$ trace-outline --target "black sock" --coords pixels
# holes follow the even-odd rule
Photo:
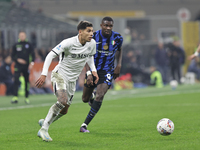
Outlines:
[[[98,102],[94,100],[94,102],[93,102],[90,110],[86,118],[84,123],[88,125],[94,117],[100,108],[102,103],[103,102]]]

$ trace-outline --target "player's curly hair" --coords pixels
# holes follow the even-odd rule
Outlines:
[[[91,22],[87,21],[80,21],[77,27],[78,32],[79,30],[83,30],[87,28],[88,27],[93,27],[93,24]]]

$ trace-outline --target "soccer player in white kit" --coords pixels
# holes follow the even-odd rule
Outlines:
[[[55,47],[52,50],[46,57],[41,75],[34,85],[39,88],[44,84],[48,71],[48,70],[53,58],[59,55],[59,62],[52,72],[51,77],[52,84],[53,86],[54,92],[57,98],[57,102],[51,106],[47,115],[43,123],[41,128],[38,132],[38,136],[42,138],[44,142],[45,141],[52,141],[52,138],[49,136],[48,131],[50,124],[62,116],[66,114],[71,103],[76,89],[76,81],[85,65],[87,63],[92,70],[92,74],[96,77],[95,84],[97,84],[99,78],[97,74],[96,68],[94,64],[94,58],[93,56],[96,52],[96,43],[94,39],[92,39],[93,33],[93,27],[92,23],[86,21],[82,21],[78,24],[77,28],[79,35],[64,40],[59,44]]]

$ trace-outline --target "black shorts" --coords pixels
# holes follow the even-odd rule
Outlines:
[[[104,83],[106,83],[109,87],[109,89],[112,83],[113,75],[113,73],[104,71],[97,71],[98,77],[99,75],[99,80],[97,84],[92,84],[94,85],[89,87],[86,82],[87,80],[87,76],[86,74],[85,79],[84,86],[90,88],[96,88],[97,86],[98,85]],[[95,77],[93,75],[93,83],[95,81]]]

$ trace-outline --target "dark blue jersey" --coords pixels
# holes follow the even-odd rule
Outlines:
[[[96,47],[97,51],[95,55],[94,56],[94,60],[97,71],[99,71],[103,70],[107,72],[109,71],[113,72],[114,70],[114,66],[115,54],[117,50],[121,50],[121,47],[123,42],[123,38],[119,33],[112,31],[112,33],[111,37],[107,38],[103,36],[101,30],[97,30],[99,31],[94,32],[93,38],[95,39],[96,43]]]

